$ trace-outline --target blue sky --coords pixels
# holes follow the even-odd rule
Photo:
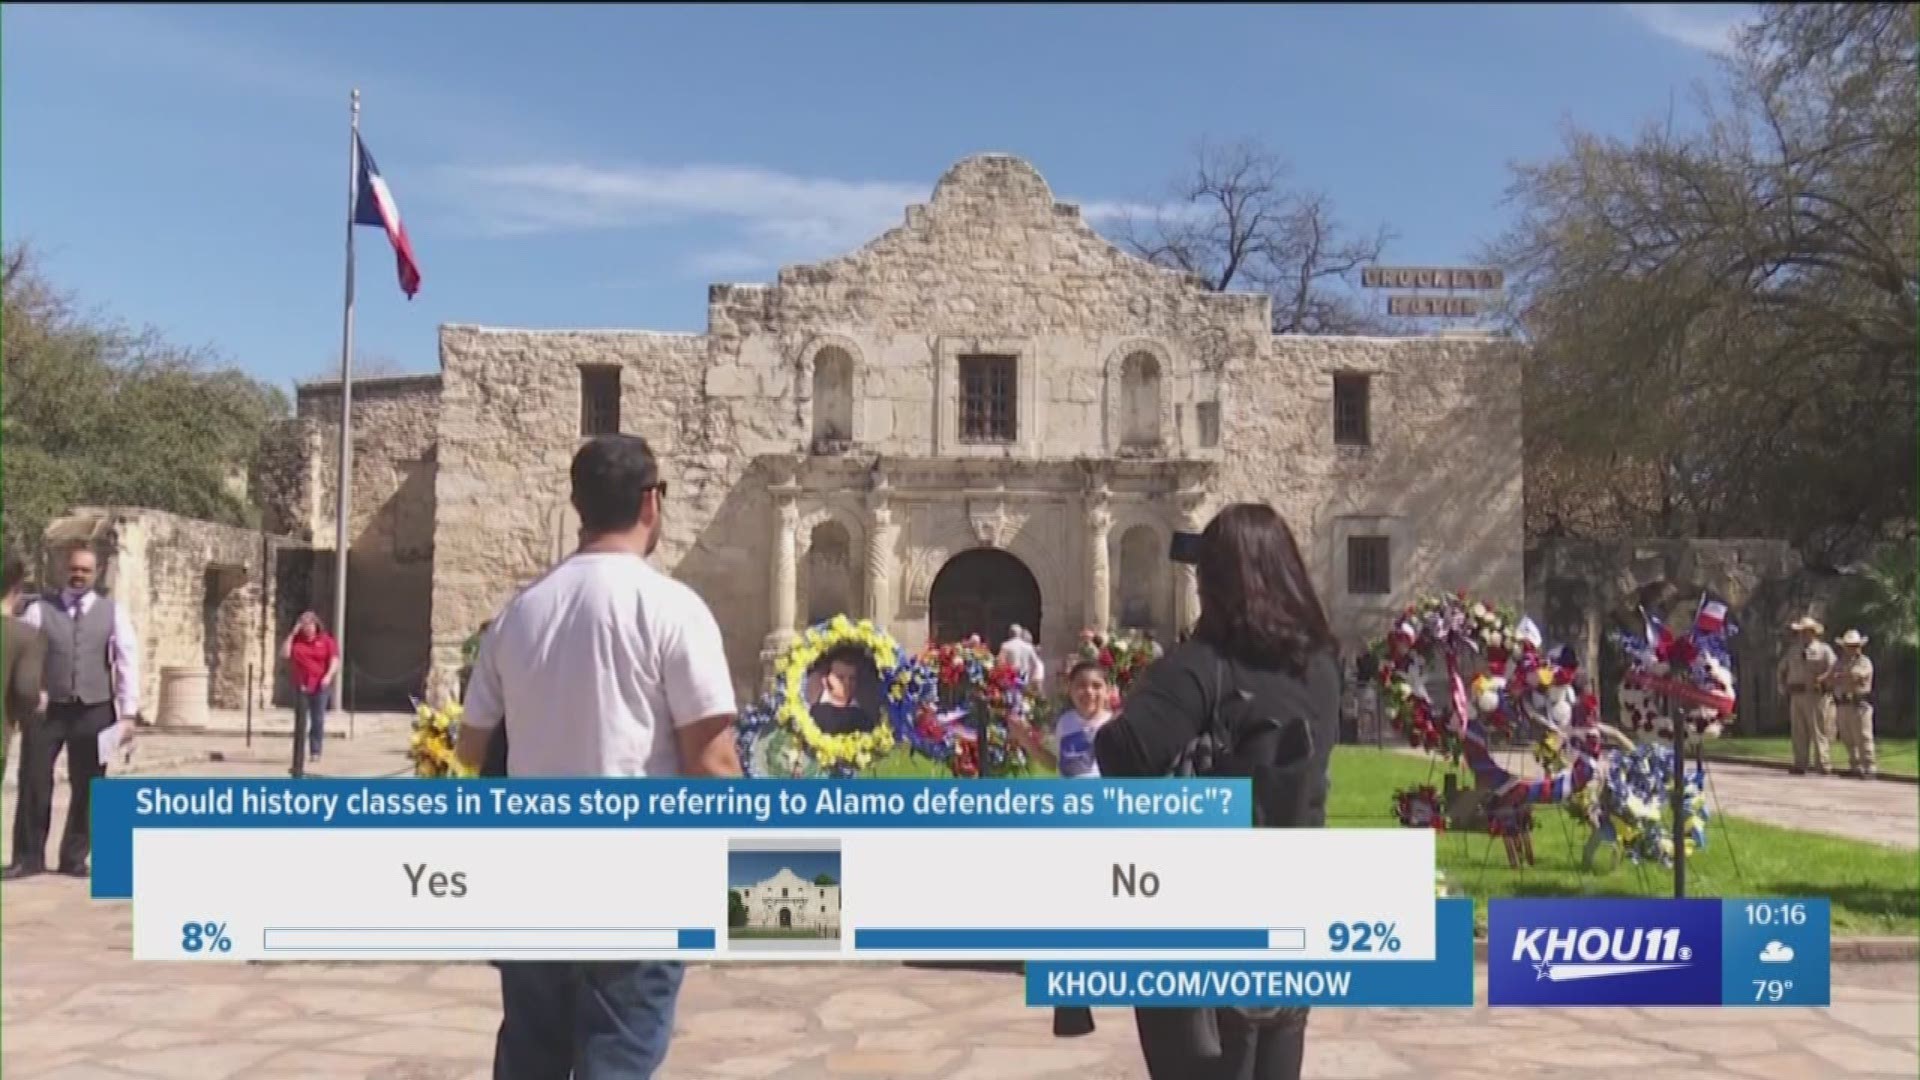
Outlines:
[[[837,882],[840,877],[840,855],[838,851],[750,852],[733,851],[729,853],[729,888],[739,888],[753,886],[770,878],[782,868],[787,868],[806,881],[811,881],[821,873],[830,874]]]
[[[1161,205],[1199,140],[1259,139],[1291,160],[1299,183],[1329,192],[1347,224],[1396,230],[1391,263],[1463,262],[1501,228],[1508,162],[1551,155],[1564,123],[1620,134],[1686,105],[1693,84],[1716,77],[1715,54],[1745,8],[1698,5],[1170,7],[569,7],[7,7],[0,19],[0,228],[41,250],[48,273],[92,307],[219,354],[280,385],[338,370],[350,87],[363,90],[363,133],[400,205],[425,274],[422,294],[406,302],[381,233],[359,230],[358,355],[401,370],[435,370],[440,323],[703,330],[707,282],[769,280],[778,266],[839,254],[899,220],[906,201],[924,201],[942,170],[968,153],[1004,149],[1032,159],[1061,198],[1083,203],[1097,224],[1118,207]]]

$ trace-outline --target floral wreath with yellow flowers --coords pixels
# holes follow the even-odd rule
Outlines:
[[[459,701],[451,701],[437,708],[416,700],[407,756],[416,776],[424,778],[466,778],[475,775],[456,756],[454,746],[463,711]]]
[[[854,621],[841,614],[809,628],[775,661],[773,690],[741,714],[735,736],[746,775],[794,778],[853,777],[893,750],[902,732],[914,732],[923,714],[932,710],[931,681],[907,669],[919,666],[902,651],[895,639],[866,620]],[[824,734],[814,721],[806,695],[809,674],[829,653],[855,647],[872,659],[881,685],[887,689],[886,713],[870,730],[840,734]]]

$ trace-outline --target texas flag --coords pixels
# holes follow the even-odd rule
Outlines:
[[[1705,600],[1701,605],[1698,612],[1695,625],[1696,632],[1706,634],[1718,633],[1724,629],[1728,612],[1727,605],[1719,601]]]
[[[394,198],[363,141],[359,141],[358,150],[360,170],[353,220],[353,225],[383,228],[395,250],[400,287],[410,300],[420,289],[421,275]]]

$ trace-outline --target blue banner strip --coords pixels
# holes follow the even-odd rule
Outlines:
[[[134,777],[92,781],[93,897],[99,900],[132,897],[132,833],[135,828],[226,829],[384,828],[389,829],[572,829],[593,828],[754,829],[1125,828],[1250,828],[1251,789],[1249,780],[870,780],[826,781],[643,779],[628,780],[204,779]]]
[[[1473,1007],[1475,998],[1473,902],[1469,897],[1436,900],[1436,956],[1432,961],[1118,961],[1034,962],[1027,964],[1026,999],[1028,1006],[1138,1007],[1281,1006],[1346,1007]]]
[[[711,929],[680,929],[678,933],[678,948],[682,950],[713,950],[716,945],[716,932]]]
[[[1146,950],[1267,950],[1270,937],[1265,929],[1087,928],[1048,929],[1044,928],[916,929],[868,928],[855,930],[854,945],[857,950],[994,951],[1021,950],[1044,951],[1060,950],[1117,951]]]

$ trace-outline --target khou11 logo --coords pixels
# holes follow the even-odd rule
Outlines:
[[[1716,900],[1582,900],[1492,900],[1489,907],[1488,1004],[1495,1006],[1600,1006],[1719,1005],[1721,1001],[1721,903]]]

